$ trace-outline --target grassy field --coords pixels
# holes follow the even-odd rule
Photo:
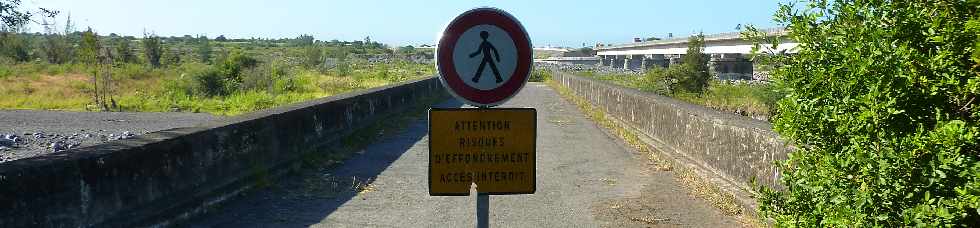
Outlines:
[[[312,70],[299,67],[290,67],[285,73],[276,78],[269,78],[264,88],[241,89],[227,94],[207,96],[193,93],[193,74],[209,67],[203,64],[188,62],[175,67],[153,68],[143,64],[121,64],[113,67],[113,98],[117,103],[117,111],[154,112],[204,112],[222,115],[235,115],[285,104],[307,100],[434,75],[434,67],[430,64],[422,64],[403,61],[395,61],[388,63],[371,63],[365,60],[352,59],[346,62],[344,69]],[[91,111],[99,109],[93,105],[92,66],[77,64],[20,63],[16,64],[0,64],[0,93],[4,98],[0,100],[0,109],[25,109]],[[268,69],[259,67],[251,71],[264,71]],[[252,72],[261,76],[261,72]]]
[[[311,35],[301,35],[295,38],[255,38],[243,39],[209,38],[202,36],[162,37],[147,33],[141,38],[113,34],[99,35],[91,30],[77,31],[67,24],[65,32],[27,33],[0,32],[0,109],[70,110],[75,111],[186,112],[205,112],[220,115],[234,115],[296,102],[395,83],[434,75],[435,69],[428,59],[432,56],[431,50],[420,50],[410,46],[393,48],[366,38],[362,41],[317,40]]]
[[[701,94],[679,92],[670,94],[657,80],[649,75],[635,75],[600,73],[588,71],[574,74],[601,80],[624,86],[662,95],[727,112],[735,113],[760,119],[767,119],[775,109],[775,104],[781,96],[772,84],[766,83],[746,83],[715,81],[710,82],[708,90]]]

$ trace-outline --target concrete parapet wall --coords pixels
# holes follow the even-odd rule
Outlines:
[[[172,129],[65,152],[24,159],[0,164],[0,227],[127,227],[171,225],[175,218],[188,217],[194,213],[205,211],[211,205],[265,180],[269,176],[296,166],[302,157],[314,153],[329,153],[329,146],[358,129],[371,124],[377,120],[419,104],[423,101],[448,97],[437,78],[429,78],[400,84],[324,98],[256,112],[196,127]]]
[[[689,157],[707,167],[726,179],[738,183],[744,187],[754,178],[758,184],[783,189],[778,183],[779,171],[773,161],[786,159],[787,153],[792,150],[792,146],[785,144],[766,122],[729,114],[665,97],[582,77],[555,72],[552,79],[565,86],[597,107],[646,136]]]

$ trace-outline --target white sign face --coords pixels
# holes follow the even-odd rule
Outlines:
[[[457,41],[454,49],[453,56],[456,71],[463,82],[471,87],[481,90],[490,90],[498,88],[511,78],[517,66],[517,49],[512,38],[502,29],[493,25],[484,24],[472,27],[466,30]]]

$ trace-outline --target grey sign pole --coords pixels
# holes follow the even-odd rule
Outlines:
[[[477,193],[477,208],[476,212],[477,222],[477,228],[489,228],[489,194],[485,193]]]

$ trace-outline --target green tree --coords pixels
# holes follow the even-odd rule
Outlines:
[[[63,34],[56,30],[54,20],[53,14],[51,17],[42,18],[45,31],[44,37],[40,42],[42,43],[37,46],[41,49],[40,51],[48,61],[49,63],[56,64],[61,64],[71,61],[72,56],[74,56],[74,49],[67,36],[70,32],[74,29],[69,16],[65,26],[65,32]],[[48,20],[52,20],[49,23]]]
[[[30,53],[29,48],[30,44],[27,39],[17,33],[21,31],[27,23],[29,23],[34,13],[20,8],[22,0],[0,0],[0,55],[9,57],[17,61],[26,61],[30,59]],[[43,18],[53,18],[60,12],[43,8],[39,8],[38,10]]]
[[[0,56],[7,57],[19,62],[24,62],[30,60],[30,46],[26,39],[21,35],[14,32],[0,31]]]
[[[211,58],[213,51],[208,38],[202,35],[197,38],[196,53],[199,60],[203,63],[211,63]]]
[[[924,227],[977,226],[980,221],[980,105],[976,95],[980,92],[980,1],[813,1],[804,6],[781,3],[775,21],[788,26],[788,37],[800,43],[794,56],[777,56],[778,67],[771,74],[788,94],[779,104],[779,111],[773,119],[774,129],[798,147],[781,165],[783,192],[761,187],[760,210],[781,226],[822,227],[863,227],[872,226],[895,227],[918,226]]]
[[[163,53],[163,45],[161,39],[157,35],[153,34],[144,33],[144,37],[142,40],[142,44],[144,53],[147,63],[154,67],[159,67],[161,64],[161,57]]]
[[[97,34],[93,32],[91,28],[87,28],[82,34],[81,40],[79,48],[77,52],[77,60],[82,63],[91,65],[96,63],[98,59],[99,44]]]
[[[309,46],[314,44],[315,40],[313,36],[311,35],[303,34],[296,38],[291,41],[292,46]]]
[[[130,44],[131,41],[123,38],[117,38],[114,40],[116,52],[116,60],[125,63],[133,63],[137,62],[137,58]]]
[[[711,76],[709,72],[709,65],[710,56],[703,53],[705,45],[703,32],[698,34],[699,35],[691,36],[688,41],[688,48],[686,53],[681,59],[682,64],[687,67],[686,71],[689,73],[679,78],[678,83],[679,87],[684,90],[695,93],[703,93],[707,88],[711,79]]]
[[[31,13],[27,11],[23,11],[19,7],[22,1],[18,0],[0,0],[0,26],[0,56],[4,56],[19,62],[28,61],[30,57],[29,49],[29,45],[26,39],[17,33],[23,29],[26,23],[30,21]]]

